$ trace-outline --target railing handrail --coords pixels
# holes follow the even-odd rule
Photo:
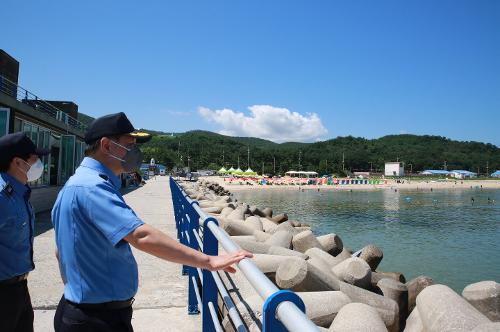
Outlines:
[[[33,93],[17,84],[4,76],[0,74],[0,91],[10,96],[23,103],[31,106],[29,102],[33,102],[37,104],[32,108],[43,107],[42,111],[47,113],[54,118],[70,126],[83,131],[86,129],[86,125],[81,122],[47,101],[39,97]],[[67,117],[67,121],[63,121],[62,116]],[[21,94],[18,93],[21,91]]]
[[[278,287],[272,283],[251,259],[246,258],[240,261],[237,265],[240,270],[251,285],[265,302],[263,312],[264,316],[263,327],[263,331],[271,331],[271,326],[273,331],[284,330],[282,326],[275,325],[281,323],[289,331],[296,332],[319,331],[318,327],[306,316],[302,301],[297,295],[289,291],[280,291]],[[172,198],[174,201],[174,210],[176,207],[176,195],[180,195],[178,202],[185,201],[185,205],[191,208],[196,214],[191,216],[189,220],[194,219],[198,219],[198,226],[206,227],[213,236],[222,246],[227,253],[233,253],[241,249],[230,237],[224,230],[219,227],[216,218],[205,213],[199,205],[197,201],[191,199],[178,183],[171,176],[170,183],[172,191]],[[179,238],[185,238],[182,229],[178,233]],[[267,322],[267,320],[279,321],[280,323]],[[182,217],[178,215],[179,211],[176,211],[176,219]],[[213,308],[210,308],[211,316],[213,317]],[[215,324],[213,331],[219,330]],[[204,228],[204,238],[207,230]],[[205,284],[206,280],[202,280],[202,284]],[[177,224],[181,229],[182,225]],[[192,242],[190,238],[187,242]],[[297,307],[301,304],[302,308]],[[188,232],[184,234],[189,236]],[[273,312],[266,312],[269,310]]]

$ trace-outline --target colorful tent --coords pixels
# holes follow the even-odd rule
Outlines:
[[[244,173],[243,171],[243,175],[251,176],[253,175],[257,175],[257,173],[250,168],[248,168]]]
[[[229,172],[223,167],[221,168],[216,172],[220,174],[225,174]]]

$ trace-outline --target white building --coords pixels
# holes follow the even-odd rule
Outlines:
[[[400,162],[386,162],[385,165],[385,176],[404,176],[404,163]]]

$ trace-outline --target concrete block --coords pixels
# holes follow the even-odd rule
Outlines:
[[[299,258],[294,258],[294,260],[288,260],[284,261],[280,264],[276,273],[276,284],[283,289],[291,289],[295,291],[322,291],[339,290],[339,280],[332,274],[325,273],[314,266]]]
[[[304,253],[309,257],[308,261],[313,265],[317,266],[319,268],[331,271],[331,269],[335,266],[342,262],[341,258],[334,257],[323,250],[319,248],[310,248]]]
[[[289,256],[284,256],[264,254],[255,254],[252,259],[260,270],[272,281],[275,282],[275,275],[278,268],[281,263],[286,260],[292,259],[293,261],[297,257]]]
[[[271,218],[273,214],[273,209],[269,207],[267,207],[263,209],[262,212],[263,213],[265,217]]]
[[[263,225],[259,217],[255,216],[251,216],[245,219],[245,224],[247,224],[247,225],[255,230],[259,231],[263,231]]]
[[[233,210],[234,212],[234,209],[230,207],[226,207],[224,208],[223,208],[220,214],[223,217],[227,217]]]
[[[424,332],[424,328],[418,310],[414,310],[410,315],[406,321],[405,325],[404,332]]]
[[[340,332],[386,332],[387,329],[383,321],[375,309],[368,305],[361,303],[351,303],[346,305],[340,310],[330,326],[329,331]]]
[[[296,251],[284,248],[283,247],[271,246],[268,251],[267,253],[271,255],[289,256],[293,256],[298,257],[304,259],[308,259],[308,257],[306,254]]]
[[[315,248],[324,249],[311,231],[304,231],[294,236],[292,240],[293,249],[295,250],[303,253],[309,249],[312,248],[317,247]]]
[[[375,271],[381,261],[383,257],[383,253],[381,249],[376,246],[372,244],[369,244],[362,249],[362,254],[358,257],[366,261],[372,270],[373,271]]]
[[[273,217],[268,217],[270,220],[278,224],[282,223],[288,220],[288,215],[286,213],[282,213],[282,214],[277,215]]]
[[[235,220],[225,220],[223,228],[228,234],[232,236],[239,235],[253,235],[255,230],[246,224],[245,221],[239,220],[241,221]]]
[[[268,233],[267,233],[260,231],[255,230],[253,234],[256,241],[260,242],[264,242],[270,238],[272,236]]]
[[[484,281],[480,282],[474,283],[465,287],[461,295],[473,306],[492,321],[495,322],[500,322],[500,284],[493,281]]]
[[[291,247],[291,243],[293,236],[294,235],[290,232],[286,231],[278,231],[273,234],[270,238],[265,241],[265,243],[270,245],[273,246],[284,247],[282,248],[290,249]]]
[[[479,325],[470,332],[499,332],[500,330],[500,322],[489,322],[491,323],[487,323]]]
[[[275,231],[278,226],[277,224],[266,218],[260,218],[262,223],[264,232],[268,233],[272,233]]]
[[[435,332],[440,331],[444,332],[453,331],[471,331],[479,325],[489,323],[489,319],[481,313],[465,300],[450,288],[444,285],[437,284],[426,287],[417,297],[416,303],[424,328],[428,332]]]
[[[329,253],[330,255],[335,256],[341,253],[343,249],[343,243],[340,237],[334,233],[330,233],[322,236],[317,237],[317,239],[320,243],[325,251]]]
[[[399,309],[397,303],[393,300],[353,285],[344,282],[340,282],[340,290],[349,297],[352,301],[366,304],[375,308],[382,319],[385,325],[390,332],[399,332]]]
[[[242,240],[237,239],[233,242],[235,242],[243,249],[255,254],[267,254],[270,248],[270,246],[262,242],[243,240]]]
[[[383,278],[378,282],[377,286],[382,292],[383,296],[389,298],[393,300],[398,304],[399,312],[399,326],[401,330],[405,327],[406,319],[408,315],[408,290],[406,285],[400,282],[393,279],[387,278]]]
[[[416,299],[420,292],[428,286],[434,284],[433,279],[429,277],[425,276],[419,276],[406,283],[408,291],[408,312],[411,313],[416,305]],[[383,274],[373,273],[371,275],[376,274],[383,277]],[[373,276],[372,279],[373,281]]]
[[[369,265],[363,260],[359,258],[355,257],[351,257],[334,266],[331,270],[338,278],[350,284],[366,289],[370,287],[371,283],[371,271]]]

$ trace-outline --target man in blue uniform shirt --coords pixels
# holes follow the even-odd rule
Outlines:
[[[52,212],[52,220],[54,224],[59,263],[64,283],[64,294],[58,306],[54,319],[55,332],[82,331],[131,331],[132,303],[138,287],[138,268],[129,244],[141,250],[163,259],[188,265],[213,270],[235,271],[231,265],[252,254],[242,251],[231,255],[209,256],[182,245],[158,230],[144,223],[125,202],[119,190],[120,186],[119,174],[138,169],[142,161],[142,154],[136,144],[144,140],[144,136],[138,135],[124,113],[117,113],[101,117],[93,121],[86,132],[85,140],[88,145],[86,156],[74,174],[67,182],[59,194]]]
[[[44,168],[38,156],[49,154],[49,150],[38,149],[30,139],[23,133],[15,133],[0,137],[0,332],[10,332],[33,331],[33,310],[27,284],[28,273],[34,269],[33,256],[34,222],[34,214],[29,199],[31,191],[26,182],[37,180],[42,174]]]

